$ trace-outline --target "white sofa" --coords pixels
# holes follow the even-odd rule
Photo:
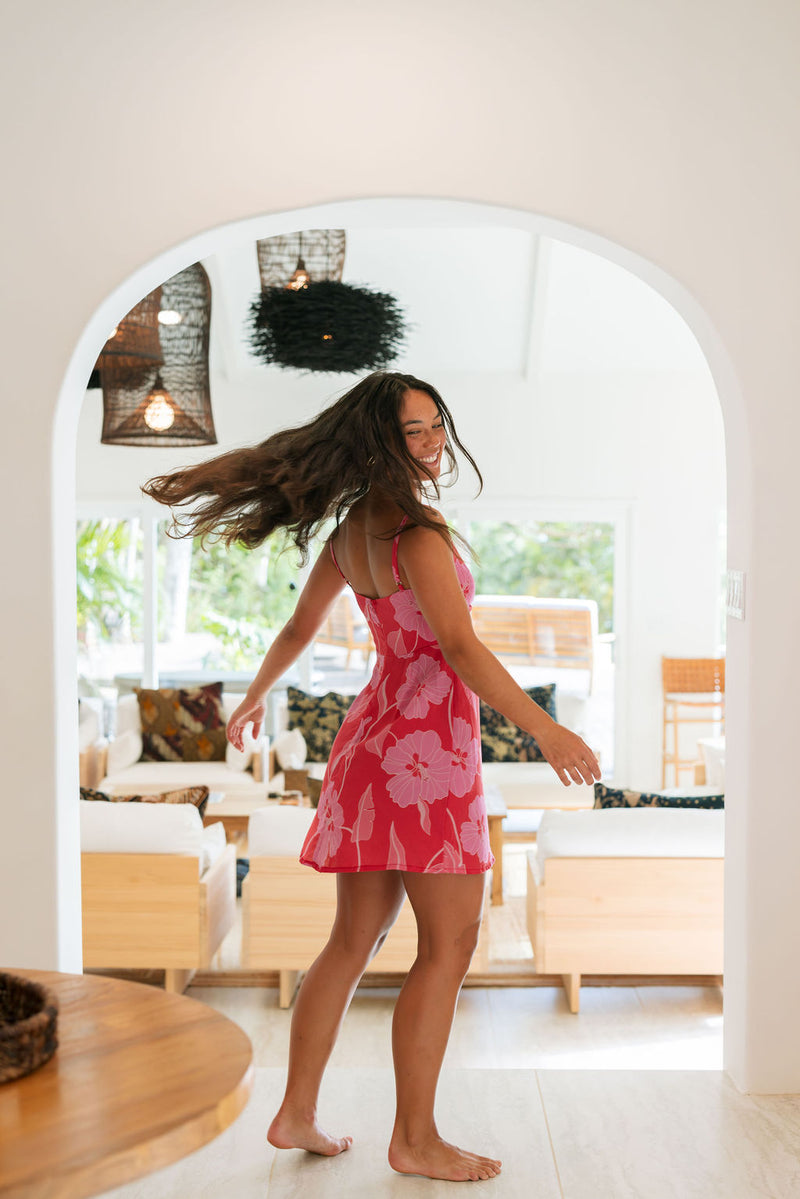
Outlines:
[[[99,969],[164,969],[167,990],[182,991],[197,968],[206,968],[235,921],[236,865],[234,845],[227,845],[221,822],[204,827],[198,809],[192,804],[80,801],[83,938],[84,966]]]
[[[117,704],[116,735],[107,747],[104,773],[95,786],[100,790],[114,795],[152,793],[206,784],[210,790],[223,792],[229,797],[266,800],[269,772],[269,739],[263,735],[257,743],[250,743],[246,751],[240,752],[228,743],[225,761],[207,762],[139,762],[142,751],[141,725],[137,698],[135,694],[121,696]],[[222,700],[226,721],[241,701],[242,695],[223,692]]]
[[[723,964],[724,809],[610,808],[581,812],[546,811],[539,828],[536,848],[528,853],[527,923],[537,973],[562,975],[571,1012],[578,1012],[581,974],[667,974],[722,975]]]

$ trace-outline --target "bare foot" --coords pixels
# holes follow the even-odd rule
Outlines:
[[[350,1148],[352,1144],[352,1137],[348,1136],[337,1138],[331,1136],[324,1132],[315,1119],[310,1120],[285,1112],[281,1109],[271,1123],[267,1135],[268,1142],[278,1148],[298,1148],[314,1153],[327,1156],[334,1156]]]
[[[498,1175],[501,1170],[501,1162],[464,1151],[446,1142],[437,1135],[433,1135],[429,1140],[419,1145],[412,1146],[398,1139],[393,1139],[389,1149],[389,1163],[396,1172],[452,1181],[473,1181],[489,1179]]]

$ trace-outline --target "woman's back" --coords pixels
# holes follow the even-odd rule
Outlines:
[[[378,504],[366,497],[352,507],[332,539],[336,560],[342,573],[354,591],[359,595],[375,598],[392,594],[397,588],[392,569],[392,554],[393,538],[400,526],[403,516],[402,512],[393,505]],[[400,576],[406,586],[407,581],[400,569]]]

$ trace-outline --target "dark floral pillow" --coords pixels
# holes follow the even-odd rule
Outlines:
[[[328,759],[334,739],[355,697],[334,692],[329,692],[322,696],[311,695],[289,685],[288,690],[288,713],[290,729],[299,728],[307,745],[307,761],[312,762],[324,762]]]
[[[142,761],[224,761],[226,754],[226,723],[222,702],[222,682],[184,689],[135,689],[139,704],[143,744]]]
[[[208,787],[203,785],[160,793],[148,794],[115,795],[84,787],[80,787],[80,800],[120,803],[129,802],[176,804],[174,803],[191,803],[198,809],[200,816],[204,816],[207,802],[210,794]]]
[[[724,808],[724,794],[683,795],[667,794],[656,792],[643,792],[635,790],[609,787],[601,783],[594,783],[594,808],[650,808],[657,807],[699,809],[715,809]]]
[[[546,760],[534,738],[482,701],[480,705],[480,725],[483,762],[542,762]],[[526,693],[554,719],[556,719],[556,684],[549,684],[525,689]]]

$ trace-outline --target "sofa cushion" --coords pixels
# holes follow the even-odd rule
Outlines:
[[[143,744],[142,761],[225,761],[226,743],[226,724],[222,702],[222,683],[218,682],[192,688],[134,689],[138,700]]]
[[[248,823],[248,849],[250,860],[260,856],[288,856],[297,859],[315,814],[313,809],[288,806],[274,805],[258,809],[251,814]]]
[[[593,786],[586,784],[562,784],[549,764],[545,762],[483,762],[482,769],[484,785],[498,787],[507,808],[592,808],[594,800]]]
[[[356,696],[330,692],[321,696],[312,695],[292,686],[288,686],[288,713],[290,729],[298,728],[306,741],[308,762],[327,762],[334,740],[347,712]]]
[[[594,808],[652,808],[656,807],[698,809],[715,809],[724,807],[724,795],[712,788],[695,787],[691,788],[671,788],[653,792],[646,792],[622,788],[613,788],[600,783],[594,783]]]
[[[546,760],[534,738],[482,701],[480,705],[480,722],[482,757],[484,762],[542,762]],[[526,689],[526,693],[555,720],[556,716],[556,688],[554,683]]]
[[[550,810],[544,814],[537,835],[537,857],[540,865],[549,857],[595,857],[716,858],[724,856],[724,811],[694,811],[660,808],[624,808],[568,812]]]
[[[109,743],[107,755],[107,773],[112,773],[138,762],[141,758],[143,746],[141,732],[129,728],[122,731]]]
[[[80,787],[80,799],[88,802],[101,801],[117,803],[174,804],[193,804],[203,818],[210,791],[207,785],[190,787],[161,792],[136,794],[112,793],[84,787]]]
[[[267,799],[267,783],[258,783],[249,772],[233,769],[224,762],[191,762],[187,763],[169,762],[138,762],[124,769],[108,773],[98,787],[112,795],[130,793],[151,793],[201,785],[207,785],[211,791],[221,791],[228,796],[262,798]]]
[[[227,842],[224,826],[222,822],[218,821],[203,828],[201,844],[201,854],[200,873],[204,874],[224,852]]]
[[[175,805],[115,804],[80,801],[81,850],[85,853],[101,853],[178,854],[197,857],[201,863],[203,838],[203,823],[198,811],[193,805],[183,804]]]

